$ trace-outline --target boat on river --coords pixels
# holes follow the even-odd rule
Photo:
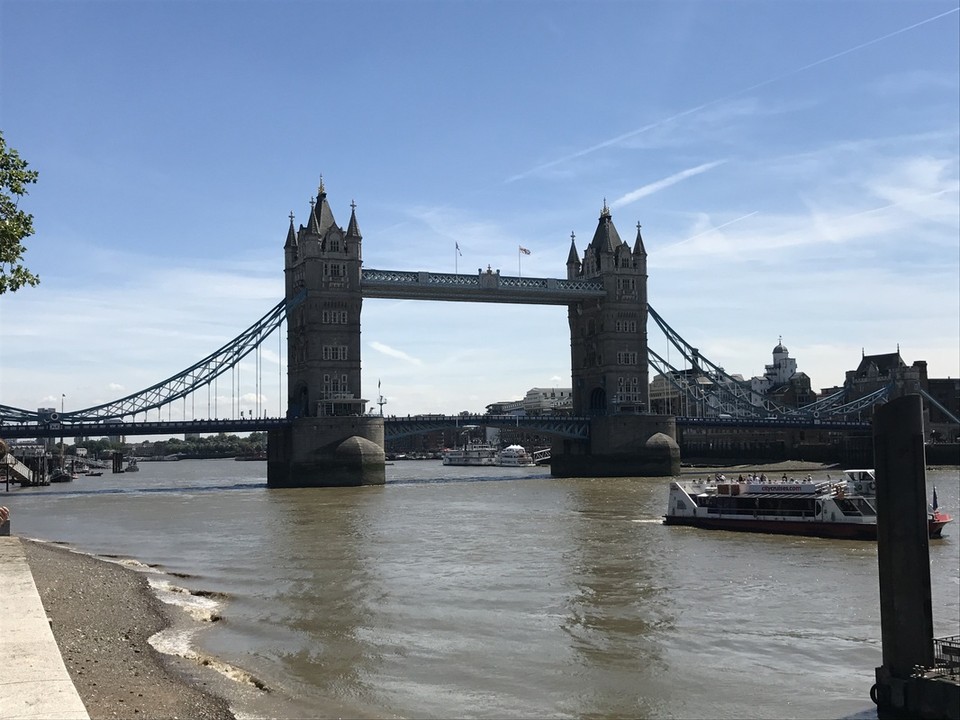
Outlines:
[[[505,467],[526,467],[535,466],[536,462],[534,458],[523,446],[514,444],[504,448],[496,455],[496,464]]]
[[[450,448],[442,450],[442,465],[461,466],[497,466],[497,447],[480,442],[467,441],[462,447]]]
[[[804,480],[772,480],[752,477],[744,480],[729,481],[721,474],[713,478],[671,483],[664,524],[693,526],[698,528],[844,539],[877,540],[876,498],[849,490],[848,481],[816,481],[809,477]],[[935,488],[932,503],[928,508],[928,530],[930,538],[940,538],[945,525],[952,521],[952,517],[939,511]]]
[[[479,430],[479,425],[465,425],[460,434],[463,439],[463,444],[457,447],[443,449],[441,456],[443,465],[458,466],[493,466],[497,465],[498,448],[472,436]]]
[[[74,479],[74,475],[71,472],[59,467],[52,470],[49,479],[49,483],[58,483],[69,482]]]

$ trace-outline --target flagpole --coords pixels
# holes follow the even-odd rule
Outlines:
[[[521,261],[521,256],[522,254],[518,245],[518,276],[522,278]]]

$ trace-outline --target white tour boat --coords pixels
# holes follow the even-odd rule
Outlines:
[[[444,449],[442,453],[442,465],[471,466],[497,466],[497,448],[488,444],[468,441],[464,446],[458,448]]]
[[[535,466],[536,462],[533,456],[521,445],[509,445],[501,450],[497,456],[497,465],[507,467],[526,467]]]
[[[850,490],[846,480],[840,482],[805,480],[770,480],[753,477],[742,481],[729,481],[721,475],[711,479],[671,483],[665,524],[691,526],[701,528],[844,539],[877,540],[876,498]],[[940,538],[943,527],[953,519],[938,509],[935,489],[932,504],[928,510],[929,537]]]

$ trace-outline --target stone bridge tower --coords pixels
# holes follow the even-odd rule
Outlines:
[[[605,291],[605,298],[571,304],[567,310],[571,337],[571,364],[573,408],[574,415],[591,417],[591,437],[588,443],[565,441],[554,447],[550,469],[554,476],[618,476],[675,474],[679,472],[679,449],[676,443],[675,419],[671,416],[649,415],[649,380],[647,338],[647,255],[638,225],[633,247],[621,239],[613,223],[610,211],[605,201],[595,233],[580,260],[573,236],[567,262],[567,279],[572,280],[601,280]]]
[[[295,229],[292,212],[284,246],[285,295],[288,305],[288,418],[293,422],[289,429],[272,431],[269,440],[268,485],[276,487],[378,484],[384,482],[383,419],[365,415],[366,402],[361,395],[361,355],[360,340],[362,239],[356,216],[356,206],[351,203],[351,216],[346,231],[335,223],[322,179],[315,199],[311,200],[307,223]]]
[[[570,253],[567,262],[567,279],[600,279],[607,294],[605,299],[577,304],[570,307],[568,315],[571,337],[574,414],[583,416],[645,413],[649,406],[649,389],[647,343],[647,256],[638,225],[633,249],[621,239],[613,223],[609,208],[604,204],[596,230],[580,261],[577,255],[575,237],[571,239]]]
[[[292,307],[288,309],[288,415],[292,417],[318,417],[360,415],[364,414],[366,401],[360,398],[361,376],[360,372],[361,256],[362,240],[353,203],[350,220],[346,232],[335,223],[322,180],[316,199],[311,201],[307,223],[295,231],[292,214],[284,249],[286,297]]]

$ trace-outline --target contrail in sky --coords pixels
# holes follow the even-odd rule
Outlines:
[[[689,177],[699,175],[727,161],[721,160],[702,164],[693,168],[681,171],[665,178],[645,185],[638,189],[624,195],[611,203],[611,209],[615,209],[652,194],[660,190],[673,185]]]
[[[723,228],[751,217],[759,213],[759,211],[752,211],[754,212],[738,217],[720,225],[712,227],[702,232],[667,246],[668,249],[671,249],[700,237],[716,231]]]
[[[506,182],[511,183],[529,176],[538,172],[587,155],[676,120],[698,112],[713,105],[779,81],[891,38],[958,12],[960,8],[953,8],[947,11],[865,42],[795,69],[706,102],[694,107],[599,143],[587,148],[540,165],[530,170],[508,177]]]

